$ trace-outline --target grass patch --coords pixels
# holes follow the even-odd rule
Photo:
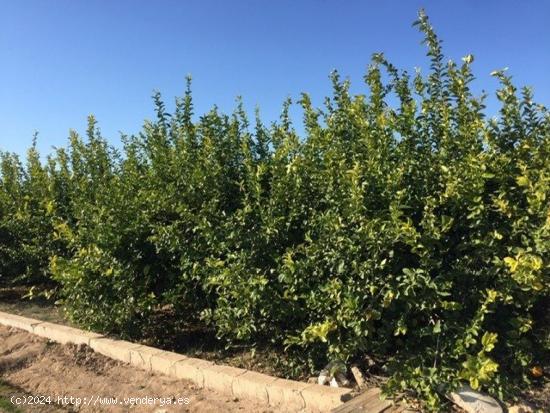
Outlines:
[[[19,393],[18,389],[12,387],[8,383],[1,379],[0,380],[0,411],[7,413],[23,413],[23,411],[16,406],[11,403],[10,399],[14,394]]]

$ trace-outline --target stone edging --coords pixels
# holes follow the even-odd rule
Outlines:
[[[125,341],[111,339],[101,335],[65,326],[0,312],[0,324],[21,329],[62,344],[70,343],[87,345],[95,351],[113,359],[121,361],[142,369],[167,375],[179,379],[189,380],[199,387],[214,390],[228,396],[257,400],[274,407],[282,407],[286,411],[328,412],[351,398],[351,389],[336,388],[278,378],[247,370],[224,365],[217,365],[212,362]]]

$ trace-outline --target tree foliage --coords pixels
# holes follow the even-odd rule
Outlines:
[[[136,336],[157,309],[170,306],[181,320],[200,319],[214,327],[219,337],[231,344],[268,342],[285,348],[297,360],[315,370],[331,359],[358,360],[367,355],[381,362],[389,375],[387,391],[413,390],[435,408],[440,401],[437,389],[466,380],[475,388],[482,386],[503,397],[512,394],[516,385],[529,383],[528,367],[548,357],[550,349],[550,116],[545,107],[534,103],[530,88],[517,89],[504,71],[498,71],[500,111],[498,118],[486,119],[484,100],[471,92],[473,56],[446,63],[439,40],[423,13],[416,22],[423,34],[431,64],[428,75],[397,70],[382,54],[375,54],[364,78],[368,94],[351,95],[349,82],[332,73],[333,92],[323,108],[314,108],[307,93],[297,102],[303,110],[304,137],[296,132],[289,116],[290,100],[284,104],[280,120],[266,127],[257,115],[252,126],[240,101],[231,116],[214,109],[195,120],[189,79],[185,96],[177,99],[174,113],[168,113],[159,93],[155,94],[156,120],[146,122],[138,136],[123,137],[123,150],[115,151],[100,134],[94,118],[90,117],[86,139],[72,132],[68,147],[54,151],[43,165],[34,146],[29,152],[26,166],[14,155],[2,154],[0,186],[0,277],[12,279],[22,276],[28,282],[55,282],[68,316],[88,328]]]

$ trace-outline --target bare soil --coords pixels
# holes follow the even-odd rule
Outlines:
[[[0,326],[0,412],[38,412],[42,413],[59,412],[196,412],[204,413],[237,412],[276,412],[272,409],[246,400],[238,400],[203,389],[199,389],[191,383],[139,370],[96,353],[87,346],[60,345],[35,336],[17,329]],[[42,404],[14,406],[9,399],[13,397],[43,396]],[[124,398],[141,398],[148,397],[159,398],[156,404],[136,404],[131,407]],[[119,404],[101,405],[102,401],[95,399],[95,405],[84,406],[84,399],[91,400],[96,397],[111,399],[117,397]],[[66,397],[81,398],[81,405],[59,403],[58,397]],[[167,405],[168,399],[173,403],[179,398],[189,398],[189,404]],[[165,406],[160,405],[161,399],[165,402]],[[51,401],[44,399],[49,396]]]
[[[64,317],[60,308],[53,305],[53,303],[41,296],[36,297],[32,299],[28,298],[30,288],[25,286],[15,286],[3,285],[0,281],[0,311],[19,315],[44,321],[67,325],[68,323]]]

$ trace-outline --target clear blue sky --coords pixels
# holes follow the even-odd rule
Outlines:
[[[317,104],[331,90],[327,75],[335,68],[352,79],[354,92],[364,91],[362,76],[373,52],[382,51],[399,67],[412,70],[416,66],[426,67],[425,51],[420,44],[421,37],[411,25],[421,7],[425,8],[444,44],[447,55],[457,60],[469,53],[474,54],[478,88],[493,91],[497,82],[488,75],[492,70],[508,66],[518,85],[533,85],[537,101],[550,107],[550,1],[474,0],[452,1],[280,0],[274,1],[222,0],[0,0],[0,149],[24,153],[31,142],[33,131],[39,130],[39,149],[48,153],[52,145],[65,145],[69,128],[84,131],[87,114],[95,113],[104,136],[118,143],[119,132],[136,133],[145,119],[153,116],[151,94],[154,89],[160,89],[170,106],[174,96],[183,93],[185,74],[191,73],[197,113],[204,113],[215,103],[226,112],[232,110],[236,95],[242,95],[247,109],[259,105],[266,120],[274,120],[279,114],[282,102],[286,96],[297,97],[301,91],[309,92]]]

